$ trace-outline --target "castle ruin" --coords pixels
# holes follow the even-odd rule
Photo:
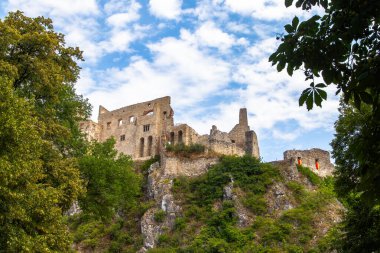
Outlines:
[[[200,135],[192,128],[186,124],[174,124],[174,112],[170,104],[170,96],[160,98],[132,105],[111,111],[108,110],[102,106],[99,106],[98,123],[90,120],[79,123],[82,132],[86,134],[88,140],[96,140],[102,142],[112,137],[116,140],[115,148],[120,152],[131,156],[134,160],[147,159],[160,153],[165,144],[178,144],[182,143],[188,145],[198,143],[204,145],[207,149],[219,154],[230,155],[241,155],[248,154],[259,158],[260,154],[256,133],[248,126],[247,111],[245,108],[240,109],[239,116],[239,123],[228,133],[219,130],[213,125],[209,135]]]

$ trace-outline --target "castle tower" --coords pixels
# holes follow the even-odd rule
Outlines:
[[[247,109],[245,108],[241,108],[239,112],[239,125],[244,127],[248,127],[247,111]]]

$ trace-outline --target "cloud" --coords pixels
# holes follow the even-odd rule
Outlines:
[[[79,15],[95,15],[99,13],[99,9],[97,4],[95,0],[83,0],[79,1],[75,0],[53,0],[55,1],[47,0],[32,0],[34,1],[26,0],[9,0],[6,8],[12,11],[17,10],[21,10],[27,14],[25,15],[32,16],[45,15],[51,17],[59,17]]]
[[[151,14],[157,17],[167,19],[177,19],[181,14],[181,9],[182,1],[180,0],[150,0],[149,3],[149,10]]]
[[[231,47],[235,44],[235,40],[234,36],[224,32],[220,29],[216,27],[216,25],[212,22],[205,22],[199,27],[195,33],[195,34],[200,42],[202,44],[210,47],[214,47],[219,49],[223,51],[225,51]]]
[[[132,1],[125,3],[119,1],[115,3],[111,2],[107,3],[104,8],[107,13],[116,13],[114,14],[113,14],[107,18],[107,23],[112,26],[115,27],[123,27],[130,23],[134,21],[136,21],[140,18],[139,11],[141,9],[141,5],[137,2],[136,1]]]
[[[225,7],[229,9],[232,12],[237,13],[244,16],[250,16],[256,19],[267,20],[279,20],[287,18],[291,19],[290,18],[295,15],[302,16],[310,16],[311,14],[293,6],[285,9],[284,0],[257,0],[253,1],[241,0],[225,0],[224,3]]]

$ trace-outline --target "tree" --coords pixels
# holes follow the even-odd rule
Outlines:
[[[69,249],[70,242],[67,230],[62,221],[63,212],[69,208],[74,200],[85,191],[78,167],[77,157],[83,154],[86,145],[78,128],[78,121],[88,116],[90,107],[87,101],[75,94],[74,85],[78,77],[80,69],[75,60],[82,60],[81,51],[77,48],[65,47],[64,35],[54,32],[51,20],[43,17],[30,18],[17,11],[8,15],[4,20],[0,20],[0,102],[2,107],[0,111],[0,156],[1,162],[0,197],[1,205],[0,209],[1,227],[0,249],[10,252],[29,251],[65,251]]]
[[[340,109],[341,114],[335,125],[336,132],[335,137],[331,144],[333,149],[332,153],[335,159],[336,167],[336,188],[338,195],[346,201],[347,212],[344,224],[344,239],[342,240],[343,252],[360,252],[363,248],[367,252],[373,252],[380,249],[380,172],[379,168],[380,162],[380,151],[379,140],[373,137],[374,130],[378,127],[372,119],[372,107],[367,105],[362,105],[360,111],[352,105],[347,105],[342,102]]]
[[[25,98],[20,98],[16,95],[10,81],[0,75],[0,184],[0,252],[45,252],[49,250],[56,251],[68,251],[70,247],[70,239],[69,234],[63,222],[62,210],[57,204],[62,193],[59,189],[43,182],[46,177],[44,170],[44,162],[41,158],[45,144],[41,137],[45,131],[44,124],[36,117],[33,104]]]
[[[308,110],[312,109],[314,102],[318,107],[327,97],[327,93],[322,89],[329,85],[333,84],[337,86],[337,94],[342,91],[345,103],[352,99],[358,108],[362,102],[373,106],[374,113],[379,117],[379,97],[380,87],[378,83],[380,75],[380,2],[376,0],[361,1],[357,0],[347,1],[343,0],[297,0],[295,5],[307,11],[317,4],[326,10],[322,17],[316,15],[300,23],[298,17],[294,17],[291,24],[285,25],[286,34],[277,37],[283,41],[269,59],[273,65],[277,64],[277,70],[281,71],[286,68],[288,74],[292,75],[295,70],[303,70],[306,80],[310,80],[310,87],[303,91],[299,100],[300,105],[306,104]],[[294,0],[285,0],[285,4],[288,8]],[[317,78],[322,76],[323,80],[318,83]]]
[[[132,161],[130,157],[122,154],[118,155],[114,147],[115,139],[109,139],[103,143],[93,142],[90,146],[87,154],[78,161],[82,172],[87,183],[87,194],[79,199],[79,203],[84,212],[89,215],[106,220],[113,217],[116,212],[126,207],[135,205],[136,196],[140,193],[140,179],[133,170],[132,165]]]
[[[87,101],[75,94],[74,85],[78,78],[80,68],[75,60],[82,60],[81,51],[77,48],[65,47],[64,35],[54,32],[51,20],[43,17],[31,18],[24,16],[21,11],[17,11],[8,15],[4,20],[0,20],[0,74],[7,77],[17,95],[30,101],[34,105],[35,114],[44,125],[45,129],[42,137],[45,142],[42,156],[46,175],[43,179],[45,183],[61,189],[62,193],[58,204],[65,210],[69,208],[73,200],[77,198],[82,189],[75,156],[83,152],[84,143],[78,127],[78,121],[87,117],[90,111],[90,107]]]
[[[301,107],[305,102],[308,110],[313,109],[313,104],[321,106],[323,100],[327,99],[327,93],[322,89],[329,85],[336,85],[337,94],[342,93],[341,105],[339,118],[335,125],[336,134],[332,144],[336,167],[336,188],[340,197],[346,200],[348,211],[344,224],[344,237],[342,243],[344,252],[356,252],[360,250],[371,252],[380,248],[379,239],[380,177],[380,103],[379,98],[380,86],[378,82],[380,75],[380,2],[375,0],[362,1],[358,0],[296,0],[295,6],[308,11],[314,6],[319,5],[326,11],[322,17],[315,15],[306,21],[300,22],[298,17],[294,17],[291,24],[285,25],[286,34],[277,37],[282,41],[277,50],[269,58],[273,65],[277,65],[277,70],[281,71],[285,68],[290,76],[296,70],[303,70],[307,81],[310,80],[310,87],[304,90],[298,100]],[[285,0],[286,7],[291,6],[294,0]]]
[[[378,83],[380,76],[380,2],[374,0],[366,1],[354,0],[350,1],[338,0],[296,0],[296,7],[301,7],[305,10],[309,10],[316,5],[322,6],[326,12],[322,17],[315,15],[308,20],[300,23],[298,18],[294,17],[291,24],[285,25],[286,35],[280,36],[283,41],[269,59],[281,71],[286,67],[288,74],[292,75],[293,71],[301,69],[303,70],[307,80],[311,80],[310,87],[303,91],[299,100],[300,107],[306,102],[307,110],[312,109],[314,102],[317,106],[321,106],[322,100],[328,98],[323,88],[332,84],[337,85],[337,94],[343,92],[343,107],[342,112],[346,110],[344,106],[354,105],[358,110],[369,110],[366,119],[366,124],[356,130],[359,132],[345,137],[349,138],[338,151],[338,144],[334,148],[337,165],[353,173],[352,177],[361,182],[358,190],[365,192],[362,196],[372,205],[379,202],[380,187],[373,185],[379,185],[380,181],[379,175],[380,161],[380,104],[379,97],[380,87]],[[339,155],[346,156],[351,156],[352,163],[348,164],[344,159],[338,159]],[[360,145],[351,145],[359,140],[354,136],[360,136]],[[290,6],[294,0],[286,0],[285,5]],[[317,84],[316,78],[322,76],[323,80]],[[339,151],[344,153],[338,155]]]
[[[91,109],[87,101],[75,94],[74,85],[78,79],[80,68],[75,60],[83,60],[82,53],[78,48],[66,47],[63,34],[54,32],[52,20],[44,17],[31,18],[24,16],[22,12],[18,11],[9,14],[4,20],[0,20],[0,58],[1,66],[0,73],[9,77],[14,88],[20,97],[25,97],[33,102],[40,120],[46,123],[46,131],[43,138],[52,141],[55,146],[66,156],[76,152],[77,143],[80,136],[77,125],[78,121],[87,118]]]

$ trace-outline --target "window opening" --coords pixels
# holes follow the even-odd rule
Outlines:
[[[170,134],[170,144],[174,144],[175,138],[175,134],[176,133],[172,132]]]
[[[148,132],[150,130],[150,126],[148,123],[147,125],[143,125],[143,130],[144,132]]]
[[[152,155],[152,150],[153,140],[152,136],[149,136],[148,139],[148,146],[147,155],[150,156]]]
[[[144,138],[140,138],[140,145],[139,156],[142,157],[144,156]]]
[[[107,122],[107,129],[110,129],[111,127],[111,122]]]
[[[178,143],[182,143],[183,141],[183,133],[181,129],[178,133]]]
[[[125,141],[125,135],[121,135],[120,137],[120,141]]]
[[[119,119],[118,122],[118,126],[121,126],[123,122],[122,123],[122,119]]]

